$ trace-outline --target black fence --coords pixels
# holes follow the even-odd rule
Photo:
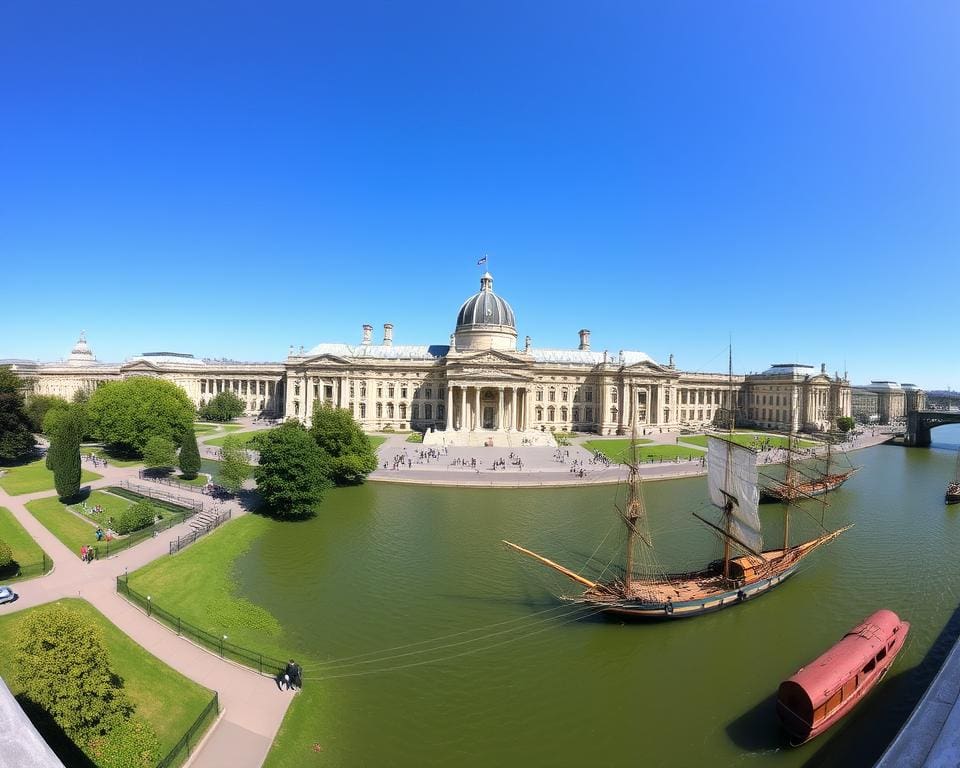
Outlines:
[[[196,494],[205,494],[205,485],[200,485],[184,482],[172,477],[164,476],[153,473],[149,470],[138,470],[138,477],[142,480],[167,486],[190,492]]]
[[[191,544],[204,535],[212,531],[230,519],[232,515],[232,511],[229,508],[217,515],[211,520],[187,534],[180,536],[175,540],[171,540],[169,546],[169,554],[175,554],[185,547]]]
[[[179,741],[162,760],[158,761],[157,768],[170,768],[181,765],[187,760],[196,746],[219,713],[218,695],[215,691],[213,697],[193,724]]]
[[[0,580],[9,581],[31,578],[45,574],[53,567],[53,561],[44,553],[42,553],[42,560],[37,562],[22,564],[16,561],[5,567],[0,567]]]
[[[117,592],[142,609],[151,617],[170,627],[179,635],[185,637],[215,653],[221,657],[235,662],[271,677],[276,677],[285,669],[287,661],[230,643],[227,636],[208,632],[182,619],[159,606],[149,597],[129,588],[126,576],[118,576],[116,583]]]
[[[203,500],[199,499],[181,496],[174,493],[165,491],[159,488],[150,487],[140,483],[134,483],[130,481],[122,481],[119,487],[110,487],[110,491],[116,493],[125,490],[134,494],[139,498],[148,498],[155,502],[166,502],[158,506],[171,505],[181,512],[185,509],[200,512],[203,508]],[[122,492],[117,495],[124,495]]]

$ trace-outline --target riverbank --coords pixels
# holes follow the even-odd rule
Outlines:
[[[622,482],[628,475],[625,465],[601,462],[581,445],[581,441],[603,439],[585,435],[567,446],[551,447],[488,448],[462,447],[439,448],[406,442],[405,436],[390,436],[378,449],[378,469],[368,476],[369,481],[426,486],[493,488],[538,488],[605,485]],[[707,471],[702,457],[689,460],[652,462],[641,465],[640,474],[647,481],[681,479],[704,475]],[[893,440],[892,434],[863,434],[845,447],[848,452],[864,449]],[[761,455],[761,464],[782,464],[781,452],[774,450]],[[649,435],[654,444],[675,444],[677,435]]]

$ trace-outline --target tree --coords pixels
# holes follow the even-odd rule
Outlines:
[[[82,470],[80,456],[80,443],[83,435],[85,421],[82,405],[73,404],[58,413],[57,418],[53,420],[53,430],[50,436],[50,445],[48,451],[47,464],[54,474],[55,487],[59,498],[64,501],[76,498],[79,494]]]
[[[92,433],[97,438],[124,450],[141,456],[150,437],[163,437],[178,446],[193,422],[194,412],[192,402],[180,387],[167,380],[139,376],[129,379],[105,384],[92,393],[87,404],[87,412]]]
[[[844,433],[849,432],[855,425],[853,417],[843,416],[837,418],[836,422],[838,430]]]
[[[184,436],[179,455],[179,464],[183,477],[188,480],[196,478],[202,464],[195,433],[192,424]]]
[[[14,561],[11,547],[4,541],[0,539],[0,571],[10,566]]]
[[[153,524],[155,520],[155,511],[152,505],[146,500],[140,500],[129,507],[122,512],[119,517],[116,524],[116,532],[122,535],[147,527]]]
[[[237,436],[227,436],[221,448],[221,463],[218,478],[218,483],[228,490],[235,493],[240,490],[244,481],[250,477],[252,469],[249,460],[247,451]]]
[[[145,466],[149,468],[172,468],[176,463],[176,447],[173,441],[165,437],[157,436],[151,436],[143,449],[143,457]]]
[[[36,433],[44,432],[44,419],[48,412],[53,409],[57,409],[64,410],[69,407],[68,401],[58,396],[48,395],[32,395],[26,399],[25,411],[28,417],[32,431]]]
[[[289,422],[271,431],[260,441],[260,461],[255,473],[258,488],[269,511],[278,517],[290,519],[306,518],[315,514],[314,507],[322,500],[324,491],[330,486],[329,457],[317,444],[314,438],[299,424]]]
[[[62,603],[55,603],[33,610],[19,623],[14,640],[14,680],[26,698],[49,714],[65,733],[78,745],[84,745],[122,724],[132,710],[121,680],[111,668],[102,630],[88,621],[78,610]]]
[[[34,449],[35,443],[29,418],[26,412],[23,392],[24,388],[24,381],[13,372],[9,366],[0,366],[0,461],[13,461],[27,454]]]
[[[377,468],[377,457],[368,437],[363,431],[350,412],[344,409],[319,404],[314,407],[311,432],[319,447],[331,457],[331,478],[336,485],[349,485],[362,483],[366,476]]]
[[[245,410],[245,403],[232,390],[225,390],[212,398],[210,402],[199,410],[199,416],[204,420],[220,422],[225,422],[242,416]]]

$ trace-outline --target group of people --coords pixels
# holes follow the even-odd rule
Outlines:
[[[554,460],[560,463],[565,463],[570,454],[568,449],[564,449],[558,448],[554,453]]]
[[[95,532],[96,541],[110,541],[117,537],[117,533],[108,527],[105,533],[102,528],[98,526]],[[112,517],[110,520],[112,524]]]
[[[87,461],[95,467],[107,467],[107,461],[91,453],[87,454],[81,454],[81,458],[85,461]]]
[[[80,552],[81,560],[88,564],[97,558],[97,552],[95,547],[86,545],[81,545]]]
[[[284,669],[277,674],[276,681],[278,689],[283,690],[283,689],[290,690],[291,688],[298,689],[302,689],[302,668],[291,658]]]
[[[589,463],[596,464],[601,464],[608,467],[610,466],[612,462],[611,459],[604,454],[600,450],[595,450],[591,459]]]

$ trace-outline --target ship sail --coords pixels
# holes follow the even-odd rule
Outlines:
[[[763,543],[758,508],[759,501],[758,476],[755,451],[715,437],[709,437],[707,461],[710,502],[729,513],[728,532],[731,537],[757,552],[762,550]]]

